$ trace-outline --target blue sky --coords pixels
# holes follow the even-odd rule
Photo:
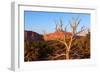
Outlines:
[[[79,16],[79,17],[81,20],[78,30],[79,30],[80,27],[84,26],[88,28],[90,27],[90,14],[82,13],[70,13],[64,12],[66,13],[62,12],[44,12],[30,11],[24,11],[24,26],[25,30],[27,30],[37,32],[41,34],[43,34],[44,30],[46,33],[50,33],[55,31],[55,25],[56,27],[55,22],[55,21],[59,21],[60,17],[62,19],[63,23],[63,27],[67,25],[68,23],[69,25],[69,20],[70,20],[73,18],[71,17],[76,18]],[[70,27],[68,26],[69,31],[70,29]]]

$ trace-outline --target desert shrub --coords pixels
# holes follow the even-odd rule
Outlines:
[[[49,46],[47,42],[43,41],[39,41],[37,42],[32,42],[31,46],[35,48],[33,49],[39,49],[37,50],[38,56],[38,57],[40,60],[45,59],[51,54],[53,53],[53,47]]]
[[[86,36],[82,37],[81,37],[78,39],[74,40],[74,43],[73,41],[70,53],[70,57],[73,59],[77,59],[78,58],[82,59],[86,58],[90,58],[90,34],[89,32]]]

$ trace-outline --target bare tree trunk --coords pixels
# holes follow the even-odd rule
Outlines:
[[[69,51],[67,49],[66,52],[66,60],[69,60],[70,59],[69,55]]]
[[[68,46],[66,42],[65,46],[66,44],[66,59],[70,59],[70,55],[69,54],[72,42],[73,38],[73,35],[72,35],[69,42],[69,44]]]

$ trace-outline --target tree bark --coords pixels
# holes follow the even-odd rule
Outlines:
[[[69,60],[70,59],[69,55],[69,51],[67,49],[66,52],[66,60]]]

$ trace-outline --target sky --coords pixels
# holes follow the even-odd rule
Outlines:
[[[85,28],[90,28],[90,14],[84,13],[74,13],[60,12],[46,12],[32,11],[24,11],[24,30],[32,31],[42,34],[45,32],[46,33],[51,33],[55,31],[55,27],[56,27],[55,21],[58,21],[58,23],[61,18],[63,22],[63,28],[67,25],[68,25],[68,28],[67,26],[68,31],[70,31],[70,27],[68,24],[69,24],[69,21],[73,18],[77,18],[78,16],[81,20],[80,24],[79,25],[78,30],[83,26],[87,27]]]

